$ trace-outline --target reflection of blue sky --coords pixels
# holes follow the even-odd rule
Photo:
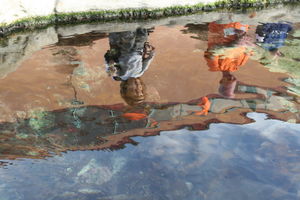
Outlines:
[[[300,125],[274,120],[267,120],[265,114],[251,113],[247,115],[257,121],[248,125],[211,124],[209,130],[201,131],[192,131],[185,129],[174,131],[162,132],[160,136],[148,137],[137,137],[133,139],[139,142],[138,146],[129,145],[124,149],[112,152],[104,151],[83,151],[71,152],[45,160],[32,161],[34,160],[13,161],[13,165],[0,169],[0,194],[3,199],[40,199],[44,197],[54,197],[51,199],[97,199],[137,199],[178,199],[197,200],[201,199],[210,200],[255,200],[295,200],[300,198]],[[31,183],[24,187],[25,182]]]
[[[276,120],[265,120],[266,116],[264,114],[252,113],[247,116],[256,119],[255,123],[244,125],[212,124],[208,130],[204,131],[195,131],[183,130],[163,132],[162,136],[151,138],[151,140],[141,140],[144,153],[148,152],[150,159],[160,157],[162,165],[168,170],[176,171],[181,168],[186,174],[187,181],[202,185],[209,194],[209,199],[240,199],[243,197],[249,197],[245,199],[295,199],[300,198],[300,137],[300,124],[292,124]]]

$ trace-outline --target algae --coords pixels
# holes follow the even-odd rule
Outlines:
[[[41,109],[37,109],[29,112],[30,117],[29,122],[28,122],[30,126],[33,130],[38,131],[44,130],[50,128],[54,126],[54,115],[49,112],[47,112]]]

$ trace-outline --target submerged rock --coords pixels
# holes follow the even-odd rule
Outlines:
[[[77,173],[76,182],[78,182],[88,184],[93,184],[100,185],[109,181],[110,181],[113,175],[113,172],[106,166],[101,166],[95,159],[91,159],[87,165],[83,166],[81,170]]]
[[[98,194],[103,192],[101,190],[97,190],[88,188],[82,188],[84,189],[79,189],[78,191],[79,193],[88,194]]]

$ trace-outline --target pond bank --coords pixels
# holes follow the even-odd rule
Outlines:
[[[16,0],[1,0],[4,1],[0,10],[0,36],[4,36],[15,31],[27,29],[42,28],[50,25],[84,23],[91,22],[116,21],[121,20],[128,21],[144,19],[156,19],[171,16],[185,15],[194,13],[205,12],[223,9],[230,9],[243,10],[251,8],[257,8],[259,9],[279,4],[295,3],[300,2],[300,0],[245,0],[241,1],[233,0],[225,0],[221,1],[217,0],[170,0],[161,2],[157,0],[132,0],[128,1],[124,0],[102,1],[91,0],[82,2],[83,1],[65,0],[46,0],[42,2],[35,0],[24,0],[20,2]]]

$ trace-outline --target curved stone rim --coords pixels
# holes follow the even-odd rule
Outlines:
[[[233,0],[222,0],[207,4],[199,3],[195,5],[183,6],[173,6],[162,8],[154,8],[122,9],[110,10],[88,11],[80,12],[58,13],[45,16],[38,16],[19,19],[9,24],[0,24],[0,38],[7,36],[15,32],[26,30],[30,30],[42,28],[45,28],[52,25],[59,25],[76,24],[98,22],[118,21],[127,22],[135,20],[149,20],[158,19],[166,17],[187,15],[205,12],[225,10],[229,11],[236,10],[262,9],[268,7],[282,4],[287,5],[299,4],[300,0],[239,0],[241,1]]]

